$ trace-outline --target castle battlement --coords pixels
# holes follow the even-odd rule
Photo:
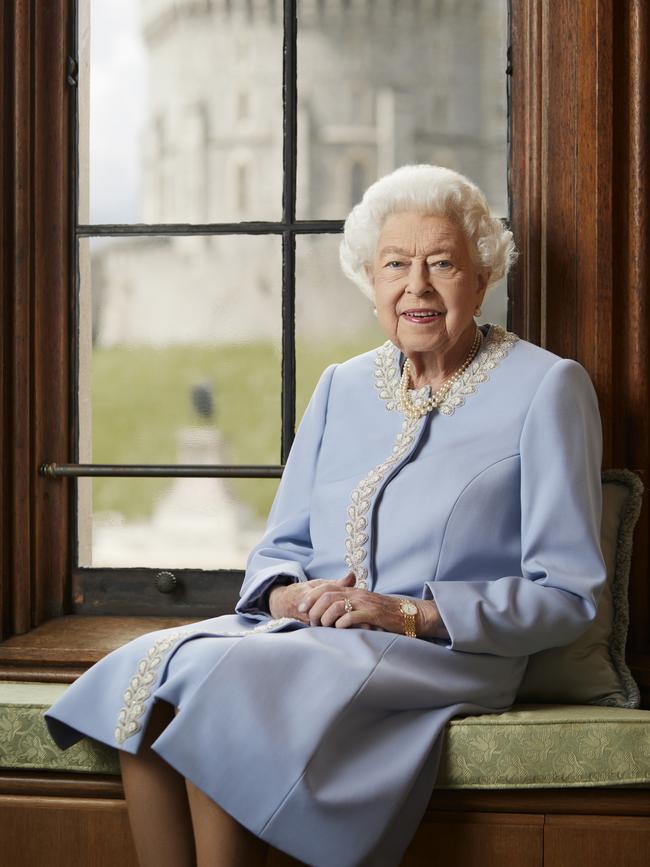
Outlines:
[[[298,0],[297,8],[299,27],[363,24],[369,28],[384,27],[389,23],[399,26],[419,26],[437,17],[444,17],[453,11],[454,16],[480,14],[481,0]],[[208,17],[235,25],[239,24],[253,26],[261,24],[281,27],[284,13],[282,0],[139,0],[142,28],[147,42],[154,42],[165,38],[173,27],[181,21]],[[483,0],[483,7],[490,0]]]

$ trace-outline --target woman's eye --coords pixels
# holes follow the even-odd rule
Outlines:
[[[440,270],[444,270],[452,267],[451,261],[447,260],[440,260],[430,263],[431,268],[432,267]]]
[[[402,265],[403,263],[397,260],[393,260],[386,263],[386,267],[390,268],[403,266]]]

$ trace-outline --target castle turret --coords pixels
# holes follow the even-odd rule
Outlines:
[[[299,219],[343,219],[371,182],[404,162],[435,162],[465,172],[482,186],[497,213],[506,214],[505,107],[505,0],[303,0],[298,3],[298,124],[297,213]],[[281,0],[140,0],[140,18],[148,64],[148,98],[142,148],[142,217],[148,223],[201,223],[281,219],[282,197],[282,83],[283,5]],[[187,341],[189,330],[199,339],[218,341],[280,334],[280,254],[278,237],[239,239],[211,238],[168,240],[123,248],[118,263],[104,262],[103,317],[98,339],[115,343],[125,337],[117,323],[129,321],[129,341],[150,341],[157,329],[159,342]],[[335,239],[299,238],[297,303],[313,333],[332,333],[342,303],[348,312],[344,327],[357,331],[367,319],[366,302],[349,288],[338,270]],[[110,310],[127,282],[131,305],[138,294],[153,292],[169,301],[158,305],[157,318],[139,322]],[[231,295],[255,305],[261,316],[241,320],[227,308]],[[182,275],[194,275],[193,309],[186,308],[187,295],[178,291],[179,268]],[[330,249],[321,266],[315,270],[316,250]],[[192,265],[177,264],[192,248]],[[178,324],[189,316],[194,321],[190,330]]]

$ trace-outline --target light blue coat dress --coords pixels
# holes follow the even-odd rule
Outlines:
[[[63,749],[85,735],[135,754],[155,700],[164,700],[181,709],[154,744],[154,750],[248,828],[268,842],[314,867],[397,866],[422,816],[434,785],[445,723],[457,714],[498,711],[512,705],[530,653],[574,640],[591,622],[605,574],[599,546],[601,431],[595,392],[584,369],[493,326],[484,328],[482,350],[439,409],[413,422],[399,410],[400,353],[391,343],[324,371],[301,423],[262,540],[250,555],[237,613],[141,637],[110,654],[77,680],[45,716],[54,739]],[[352,569],[359,585],[381,593],[435,600],[451,640],[418,640],[380,631],[310,627],[288,618],[273,620],[264,608],[264,595],[281,573],[297,581],[341,577]]]

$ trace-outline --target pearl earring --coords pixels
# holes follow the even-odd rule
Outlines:
[[[478,304],[474,312],[474,316],[480,316],[482,312],[482,310],[480,306]]]

